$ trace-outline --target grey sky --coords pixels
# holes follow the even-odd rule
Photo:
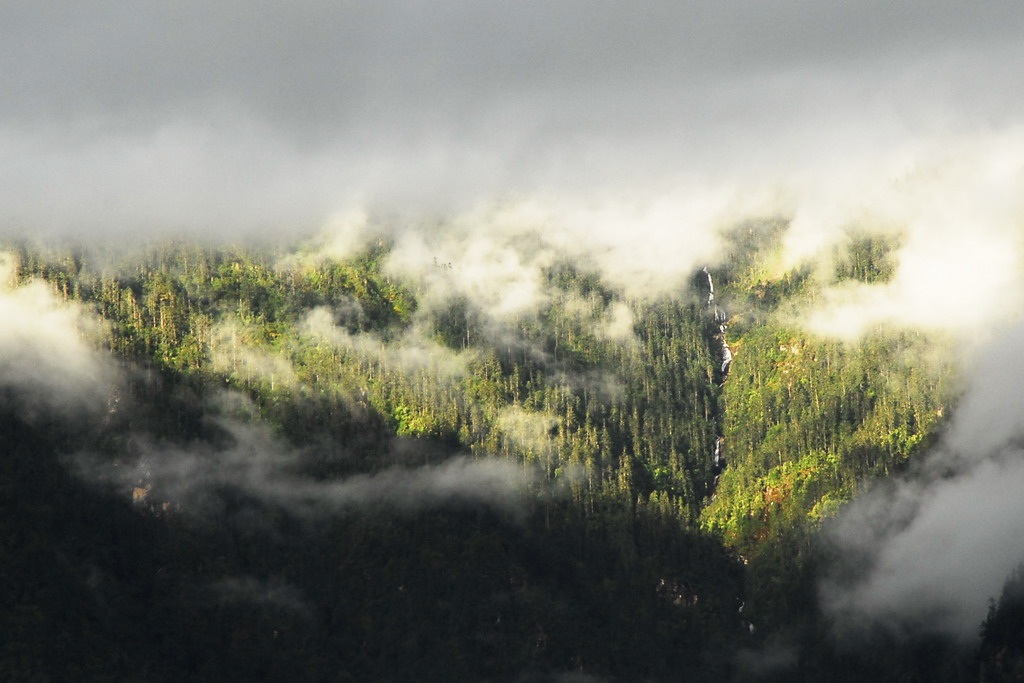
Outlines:
[[[441,208],[513,192],[599,192],[699,175],[743,175],[895,144],[912,137],[1007,126],[1015,123],[1024,90],[1024,6],[1013,2],[963,3],[787,2],[481,2],[468,0],[344,2],[32,2],[13,0],[0,4],[0,229],[4,233],[42,230],[82,235],[94,230],[223,230],[227,233],[314,228],[331,212],[355,202],[379,207]]]

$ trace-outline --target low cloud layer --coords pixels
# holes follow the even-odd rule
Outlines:
[[[106,407],[111,399],[117,373],[114,364],[97,350],[93,343],[100,337],[98,324],[76,304],[63,301],[43,282],[30,282],[19,286],[16,281],[16,256],[0,253],[0,392],[6,402],[23,417],[33,417],[52,410],[66,417],[86,415],[95,419]]]
[[[336,308],[318,307],[311,309],[302,320],[300,330],[313,341],[326,344],[353,354],[357,358],[383,363],[386,368],[407,373],[426,372],[435,380],[457,380],[466,374],[468,361],[477,354],[473,350],[458,352],[439,344],[415,326],[393,343],[386,342],[379,336],[370,332],[354,333],[336,323],[344,322],[351,309],[343,305],[340,310]]]
[[[843,636],[854,636],[881,627],[893,633],[940,633],[969,642],[976,638],[990,598],[997,598],[1010,571],[1024,559],[1024,433],[1020,407],[1024,402],[1024,364],[1012,351],[1024,346],[1024,327],[1018,326],[989,347],[976,364],[971,387],[963,398],[942,443],[907,478],[881,484],[847,506],[829,533],[838,553],[833,573],[821,586],[824,604]]]
[[[913,157],[894,156],[887,164],[871,170],[876,178],[859,177],[849,186],[857,191],[841,197],[823,187],[822,199],[797,211],[786,239],[791,261],[812,256],[848,230],[866,230],[901,235],[903,246],[893,255],[898,267],[892,280],[884,284],[845,284],[827,291],[820,307],[809,315],[808,324],[818,332],[850,338],[859,336],[875,325],[886,323],[957,332],[963,339],[991,341],[993,331],[1015,322],[1024,299],[1024,168],[1019,161],[1024,148],[1024,128],[973,136],[944,146],[920,150]]]
[[[783,269],[811,264],[828,267],[834,246],[844,247],[852,234],[880,234],[898,237],[893,278],[885,283],[846,282],[827,286],[814,307],[804,312],[800,324],[822,334],[854,340],[882,324],[950,332],[974,346],[1015,322],[1024,298],[1024,128],[1016,128],[899,147],[850,164],[840,157],[833,168],[798,174],[776,184],[764,179],[746,185],[706,185],[663,194],[622,191],[603,200],[584,201],[552,196],[480,204],[476,208],[438,220],[378,220],[360,212],[338,214],[323,237],[324,256],[347,257],[369,240],[387,238],[394,246],[385,265],[387,273],[417,282],[424,308],[437,308],[458,295],[497,320],[528,316],[552,300],[544,282],[544,270],[564,261],[601,274],[606,283],[628,296],[642,298],[680,292],[696,269],[728,258],[721,234],[748,218],[787,221],[778,262]]]
[[[508,461],[494,459],[476,460],[457,456],[438,464],[415,467],[394,467],[369,474],[354,475],[341,479],[320,480],[301,474],[301,454],[279,441],[266,426],[219,419],[215,423],[229,435],[229,445],[194,443],[179,447],[152,443],[143,437],[135,437],[129,462],[110,464],[97,455],[81,454],[72,459],[72,464],[86,479],[106,482],[126,494],[151,503],[168,503],[185,514],[202,516],[223,514],[230,505],[241,506],[233,514],[245,521],[246,515],[260,515],[250,504],[275,508],[299,517],[319,518],[354,509],[375,509],[413,511],[455,503],[463,503],[495,509],[515,516],[522,513],[531,485],[539,484],[532,471]]]

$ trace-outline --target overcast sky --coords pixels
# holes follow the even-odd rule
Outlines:
[[[1012,127],[1024,109],[1024,5],[1018,2],[770,2],[650,0],[628,3],[593,0],[494,2],[475,0],[316,2],[111,0],[79,3],[6,0],[0,10],[0,231],[75,234],[214,230],[224,235],[315,229],[332,213],[358,203],[379,210],[442,210],[483,199],[538,192],[598,195],[710,178],[744,179],[825,166],[922,139]]]

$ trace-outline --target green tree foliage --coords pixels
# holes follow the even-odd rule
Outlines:
[[[11,561],[3,573],[26,586],[4,598],[3,632],[14,634],[0,662],[18,680],[251,680],[262,677],[313,680],[512,680],[576,671],[625,680],[726,680],[734,673],[732,653],[757,643],[747,619],[769,634],[788,619],[815,633],[812,581],[816,530],[870,478],[895,472],[933,439],[952,398],[951,370],[929,359],[939,341],[916,332],[882,329],[855,345],[817,338],[792,323],[787,307],[814,299],[816,286],[809,268],[782,271],[779,255],[784,221],[741,224],[727,238],[732,252],[716,278],[716,297],[731,319],[724,334],[736,357],[727,375],[721,368],[722,321],[708,305],[704,273],[686,290],[654,300],[628,300],[592,272],[561,262],[547,268],[544,306],[512,320],[493,320],[463,296],[418,298],[423,283],[387,273],[388,244],[381,242],[346,260],[169,245],[107,272],[78,256],[20,250],[19,278],[42,278],[61,296],[91,308],[104,320],[109,348],[133,370],[122,395],[123,415],[88,433],[49,436],[9,416],[6,429],[24,444],[6,464],[0,542]],[[217,398],[242,394],[242,418],[263,422],[303,455],[296,467],[316,482],[411,464],[438,463],[456,454],[508,460],[539,474],[521,518],[455,504],[409,515],[365,509],[310,523],[224,493],[224,511],[242,507],[263,521],[256,529],[188,515],[171,495],[134,507],[86,488],[63,473],[58,457],[87,448],[128,462],[134,432],[187,447],[217,439]],[[892,243],[865,236],[836,259],[836,277],[874,282],[890,276]],[[80,505],[110,517],[110,527],[83,527],[81,545],[53,532],[54,521]],[[55,627],[67,640],[86,628],[94,635],[73,650],[77,678],[50,661],[56,646],[39,634]],[[307,597],[293,601],[253,597],[280,583]],[[43,473],[28,484],[21,460],[36,462]],[[110,589],[97,598],[90,566]],[[713,460],[719,438],[724,467]],[[834,653],[805,666],[826,666]]]
[[[862,233],[858,232],[851,235],[848,243],[835,247],[833,256],[835,281],[851,279],[867,283],[886,282],[895,274],[896,264],[894,253],[900,245],[900,240],[896,235]]]

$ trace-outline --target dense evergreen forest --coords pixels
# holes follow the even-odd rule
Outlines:
[[[896,242],[884,236],[855,235],[832,255],[830,268],[779,270],[772,265],[782,226],[767,222],[741,225],[727,235],[731,252],[671,294],[632,299],[579,263],[555,262],[545,269],[542,305],[528,314],[493,316],[456,292],[439,298],[437,283],[463,264],[429,263],[433,285],[388,268],[389,241],[373,239],[348,259],[325,258],[312,249],[292,252],[168,245],[110,263],[73,251],[10,244],[17,286],[44,283],[51,295],[101,322],[87,331],[112,381],[91,411],[29,409],[19,387],[5,387],[0,408],[0,679],[16,681],[408,681],[979,680],[1011,680],[1024,657],[1020,629],[1021,577],[1014,575],[984,624],[981,651],[964,651],[933,637],[883,638],[851,647],[835,640],[817,604],[816,576],[829,551],[820,531],[848,501],[878,478],[897,476],[937,438],[954,408],[960,378],[938,350],[948,341],[916,330],[882,327],[854,343],[809,333],[799,317],[828,282],[887,280]]]

